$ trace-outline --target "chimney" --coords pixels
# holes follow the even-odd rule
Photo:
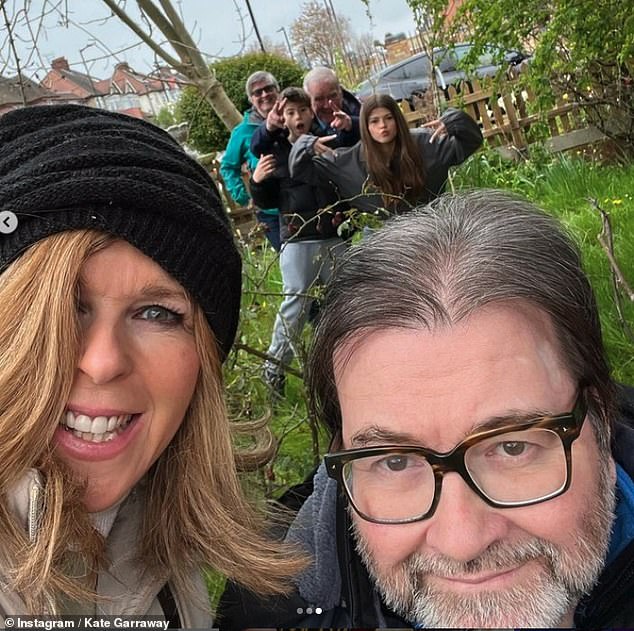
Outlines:
[[[62,56],[52,60],[51,65],[52,69],[60,71],[63,70],[70,70],[68,62],[66,58]]]

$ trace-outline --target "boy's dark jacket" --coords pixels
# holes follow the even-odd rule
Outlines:
[[[216,622],[222,631],[234,631],[251,627],[320,628],[412,628],[410,624],[388,609],[382,601],[356,552],[350,533],[347,512],[333,480],[327,479],[322,467],[312,479],[287,494],[283,499],[295,509],[308,497],[288,533],[287,540],[304,540],[311,536],[315,559],[311,568],[296,579],[296,590],[289,596],[262,599],[230,583],[221,599]],[[630,541],[614,562],[604,569],[593,592],[584,598],[577,608],[575,615],[576,628],[586,629],[609,628],[634,628],[634,541]],[[620,387],[620,417],[613,431],[613,454],[617,462],[634,478],[634,388]],[[314,613],[318,607],[323,612]]]
[[[251,177],[250,188],[252,197],[256,205],[264,208],[277,207],[280,213],[280,234],[283,242],[291,239],[295,241],[331,238],[337,236],[333,221],[337,199],[330,187],[318,187],[290,178],[288,159],[292,145],[288,139],[288,130],[278,129],[270,132],[263,123],[253,134],[251,142],[251,152],[258,157],[271,154],[275,157],[277,167],[272,176],[257,184]]]

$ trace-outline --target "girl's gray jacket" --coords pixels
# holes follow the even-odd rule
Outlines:
[[[303,134],[293,145],[289,158],[290,177],[310,184],[334,188],[340,200],[345,200],[349,206],[364,212],[373,213],[385,206],[382,196],[371,188],[361,142],[349,148],[337,149],[334,153],[315,155],[313,146],[318,137]],[[448,134],[431,142],[432,130],[428,128],[411,129],[410,133],[421,156],[425,171],[425,193],[416,203],[427,203],[442,193],[448,177],[449,168],[462,163],[481,146],[483,139],[479,126],[468,114],[456,109],[448,109],[441,118]],[[410,206],[405,202],[396,208],[399,213],[407,210]]]
[[[179,616],[181,628],[210,628],[212,624],[208,593],[201,575],[198,571],[191,577],[194,594],[184,595],[164,577],[157,576],[139,564],[136,542],[139,535],[144,504],[143,484],[139,483],[122,504],[106,540],[106,553],[111,562],[109,567],[99,573],[97,580],[97,593],[106,600],[90,605],[87,610],[76,612],[83,615],[166,616],[159,600],[159,593],[167,584]],[[42,508],[41,501],[43,490],[39,474],[31,469],[25,476],[8,499],[10,510],[22,525],[32,540],[37,534],[37,525]],[[5,628],[5,620],[20,615],[30,615],[21,597],[8,589],[6,576],[0,567],[0,628]],[[53,613],[52,606],[50,611],[36,612],[43,615]]]

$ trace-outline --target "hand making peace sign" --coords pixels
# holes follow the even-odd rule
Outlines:
[[[346,113],[338,108],[332,100],[329,100],[328,104],[332,111],[334,117],[330,124],[332,128],[337,130],[350,131],[352,128],[352,121],[350,116]]]
[[[429,140],[430,143],[434,143],[436,140],[440,140],[443,137],[448,135],[446,127],[444,123],[441,119],[436,119],[425,124],[421,126],[423,127],[432,129],[433,132]]]
[[[283,128],[284,126],[283,112],[287,101],[285,97],[275,102],[273,107],[269,112],[266,119],[266,128],[270,133],[276,129]]]

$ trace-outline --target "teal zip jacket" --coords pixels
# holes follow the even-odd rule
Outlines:
[[[257,128],[265,121],[253,107],[244,113],[243,121],[233,129],[220,165],[220,172],[228,191],[235,202],[240,205],[246,206],[250,200],[250,196],[242,178],[241,168],[245,162],[251,173],[257,165],[258,159],[250,150],[251,137]],[[278,209],[261,209],[268,214],[278,214]]]

